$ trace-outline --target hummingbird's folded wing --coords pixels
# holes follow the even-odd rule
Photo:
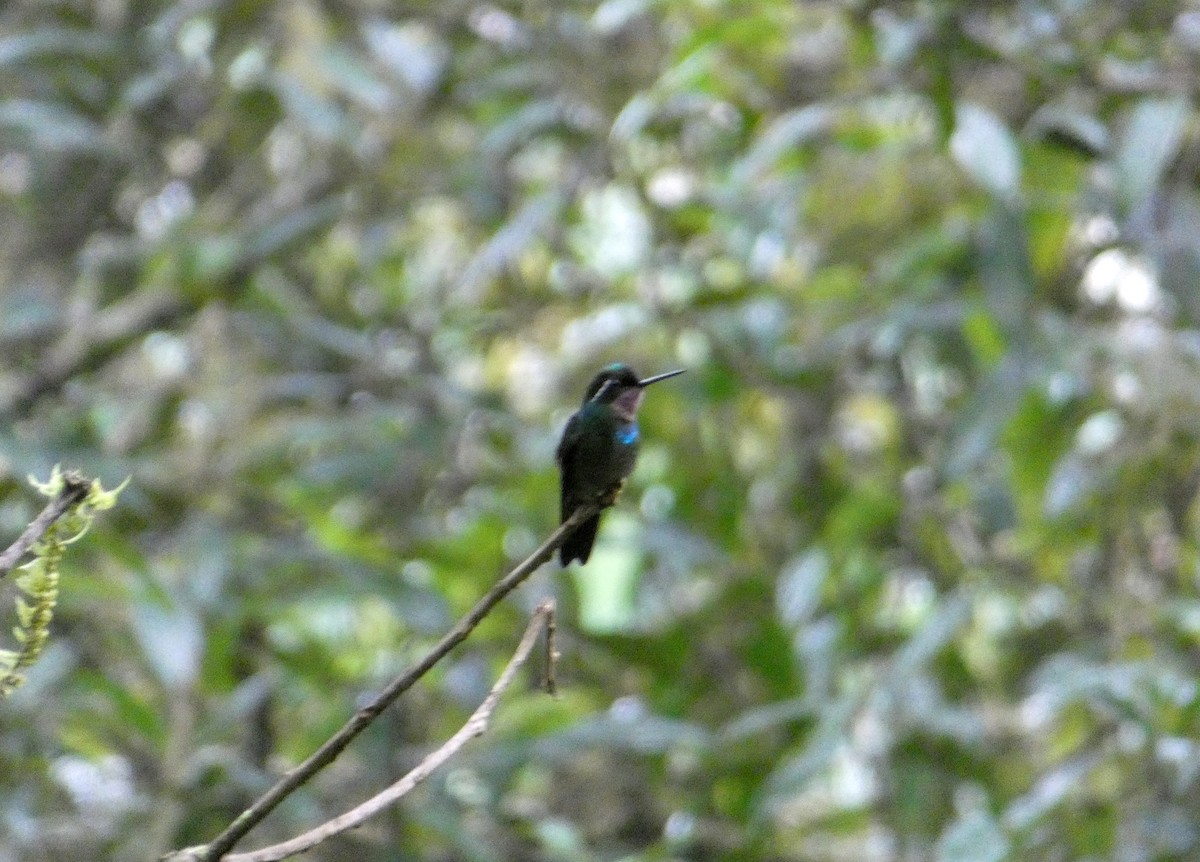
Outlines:
[[[572,415],[564,430],[556,451],[556,459],[559,466],[561,477],[560,483],[561,491],[561,519],[566,521],[577,503],[573,499],[569,499],[568,489],[576,487],[578,477],[574,475],[577,464],[576,453],[582,431],[579,413]]]

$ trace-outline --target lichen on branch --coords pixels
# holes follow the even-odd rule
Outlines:
[[[29,480],[36,490],[51,501],[25,532],[3,555],[5,559],[31,553],[33,558],[19,567],[21,573],[14,579],[20,593],[15,600],[17,623],[12,630],[18,649],[0,651],[0,697],[6,697],[24,682],[24,671],[35,663],[46,643],[59,592],[59,568],[66,546],[80,539],[91,526],[96,513],[113,507],[120,492],[128,483],[128,479],[115,489],[106,492],[98,480],[88,481],[76,472],[63,472],[56,464],[47,482],[40,482],[31,476]]]

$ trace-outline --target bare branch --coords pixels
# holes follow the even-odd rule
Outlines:
[[[0,393],[0,418],[10,419],[22,415],[42,397],[61,388],[64,384],[90,365],[101,363],[128,342],[178,317],[187,311],[187,307],[172,292],[151,292],[145,295],[138,294],[98,311],[89,318],[86,325],[73,327],[64,333],[37,368]]]
[[[277,862],[310,849],[330,838],[356,827],[403,797],[454,755],[469,741],[485,732],[501,695],[508,688],[533,649],[540,629],[554,625],[554,604],[552,600],[546,600],[538,606],[517,648],[489,693],[459,731],[394,784],[345,813],[287,841],[251,852],[233,854],[226,857],[226,862]]]
[[[506,596],[551,557],[580,524],[602,510],[604,503],[598,502],[581,506],[540,546],[493,587],[438,642],[425,657],[392,681],[367,705],[359,709],[345,725],[302,763],[286,773],[209,844],[185,849],[163,858],[177,862],[216,862],[283,800],[331,762],[392,703],[469,635],[482,619]]]
[[[21,559],[71,507],[83,500],[90,488],[90,483],[78,473],[68,472],[63,475],[63,487],[58,496],[51,500],[13,543],[0,554],[0,578],[6,576],[18,563]]]
[[[547,617],[545,629],[546,634],[545,643],[546,658],[544,683],[547,691],[550,695],[557,695],[557,685],[555,672],[560,655],[556,645],[556,616],[552,613]]]

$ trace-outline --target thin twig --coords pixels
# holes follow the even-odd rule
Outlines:
[[[88,318],[86,324],[68,329],[51,348],[36,370],[19,380],[11,391],[0,394],[0,419],[11,419],[23,415],[42,397],[57,390],[87,367],[92,367],[104,361],[130,341],[183,315],[189,308],[172,293],[164,291],[134,295],[97,311]]]
[[[182,850],[164,858],[181,862],[216,862],[283,800],[331,762],[394,701],[467,637],[493,607],[549,559],[578,526],[604,508],[600,503],[582,505],[537,549],[485,594],[468,613],[455,624],[421,660],[392,681],[367,705],[359,709],[345,725],[302,763],[286,773],[209,844]]]
[[[0,578],[6,576],[17,564],[21,559],[71,507],[82,501],[89,491],[90,483],[79,474],[68,472],[63,475],[63,487],[58,496],[51,500],[13,543],[0,554]]]
[[[463,726],[440,747],[428,755],[413,769],[392,785],[354,808],[292,839],[254,851],[229,855],[224,862],[277,862],[310,849],[334,836],[357,827],[407,794],[455,754],[469,741],[485,732],[501,695],[511,684],[518,670],[527,659],[542,628],[554,624],[554,600],[546,600],[538,606],[517,648],[489,693]]]
[[[548,694],[557,695],[557,688],[555,672],[559,655],[556,645],[556,617],[552,612],[546,619],[545,634],[546,660],[545,665],[545,687]]]

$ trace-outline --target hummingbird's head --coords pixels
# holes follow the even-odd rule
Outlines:
[[[684,369],[665,373],[641,380],[631,367],[622,363],[614,363],[599,371],[589,384],[584,397],[584,404],[593,403],[612,405],[621,417],[631,422],[635,418],[645,387],[653,383],[683,373]]]
[[[584,398],[584,403],[594,402],[604,404],[613,403],[622,392],[640,388],[640,380],[631,367],[622,363],[615,363],[604,368],[593,377],[588,386]]]

